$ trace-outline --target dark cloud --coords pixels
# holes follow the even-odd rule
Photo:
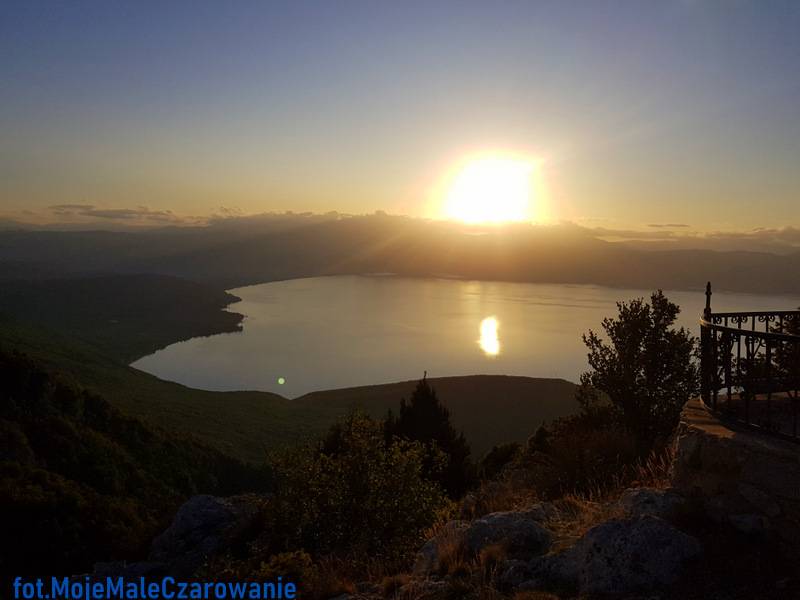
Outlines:
[[[714,232],[707,235],[708,238],[723,241],[750,241],[762,243],[771,243],[781,245],[789,245],[793,246],[800,245],[800,228],[789,226],[781,228],[759,228],[748,231],[738,232]]]
[[[686,224],[674,223],[652,223],[647,225],[648,227],[653,228],[665,228],[669,229],[682,228],[689,228],[690,226]]]
[[[93,205],[85,204],[61,204],[57,205],[48,206],[49,211],[56,216],[61,217],[71,217],[81,213],[83,211],[95,209]]]
[[[47,207],[51,213],[59,217],[79,217],[104,220],[132,222],[180,223],[185,220],[168,210],[152,210],[145,206],[141,206],[134,208],[106,209],[89,204],[61,204]]]
[[[606,238],[640,240],[660,240],[671,239],[679,235],[675,232],[665,229],[661,229],[657,231],[644,231],[625,229],[615,229],[603,227],[595,227],[586,229],[595,237]]]

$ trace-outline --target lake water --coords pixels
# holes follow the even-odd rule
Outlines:
[[[388,276],[346,276],[303,279],[257,285],[230,290],[243,300],[229,308],[246,315],[243,331],[180,342],[136,362],[132,366],[162,378],[207,390],[264,390],[293,398],[311,391],[421,378],[426,369],[431,377],[472,374],[504,374],[563,378],[575,382],[586,367],[586,351],[580,335],[591,328],[599,331],[602,318],[616,314],[615,301],[649,295],[649,291],[605,288],[600,286],[539,284],[407,278]],[[713,305],[716,310],[789,310],[797,308],[800,298],[714,292]],[[700,292],[667,292],[668,297],[682,307],[680,323],[697,333],[697,323],[706,299]]]

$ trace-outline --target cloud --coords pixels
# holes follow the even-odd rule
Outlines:
[[[707,235],[708,238],[722,241],[747,241],[780,245],[800,246],[800,228],[792,226],[787,226],[780,228],[757,228],[749,231],[737,232],[714,232]]]
[[[673,231],[665,229],[660,229],[656,231],[646,231],[627,229],[618,229],[603,227],[594,227],[592,228],[586,228],[588,232],[597,237],[604,238],[611,238],[619,240],[663,240],[672,239],[678,236],[684,237],[688,234],[678,234]]]
[[[175,214],[169,210],[152,210],[144,205],[134,208],[100,208],[90,204],[61,204],[48,207],[49,211],[55,216],[62,218],[86,218],[100,220],[134,222],[143,224],[152,223],[184,223],[188,220]]]
[[[627,243],[641,249],[705,249],[721,251],[746,251],[767,252],[781,254],[791,253],[800,250],[800,228],[793,226],[774,228],[757,228],[752,230],[699,232],[687,228],[681,224],[648,224],[649,230],[602,227],[583,227],[588,234],[607,241]]]

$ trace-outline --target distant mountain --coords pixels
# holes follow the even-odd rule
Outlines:
[[[0,278],[17,277],[28,265],[33,276],[88,274],[150,273],[182,277],[224,288],[270,281],[311,276],[373,272],[392,272],[412,276],[446,275],[477,279],[561,283],[580,283],[622,287],[678,289],[700,289],[710,279],[718,290],[761,293],[800,293],[800,280],[787,275],[800,269],[800,253],[721,252],[710,250],[643,250],[594,238],[589,230],[570,225],[548,226],[514,225],[476,229],[450,223],[381,215],[339,218],[316,218],[294,215],[260,221],[222,222],[208,227],[174,228],[136,232],[114,232],[0,231]]]

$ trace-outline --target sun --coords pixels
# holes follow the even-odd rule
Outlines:
[[[471,224],[498,223],[528,221],[532,220],[534,214],[533,197],[533,187],[534,165],[532,161],[517,157],[497,154],[473,158],[467,161],[456,172],[447,186],[442,209],[445,217]]]

